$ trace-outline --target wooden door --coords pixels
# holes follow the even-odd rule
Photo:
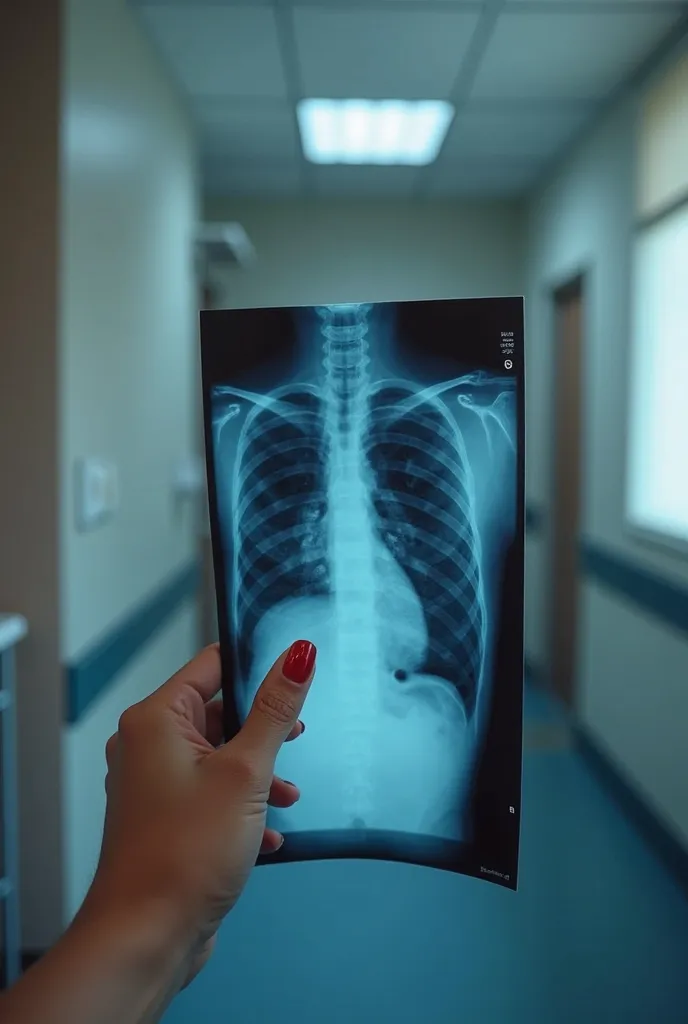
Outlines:
[[[551,612],[552,620],[550,666],[552,685],[558,696],[568,705],[573,705],[574,700],[577,636],[578,576],[578,553],[581,488],[583,325],[583,280],[579,278],[555,293],[555,338],[553,508],[551,560]]]

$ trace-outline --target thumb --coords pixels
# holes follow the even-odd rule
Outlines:
[[[271,778],[278,751],[296,724],[303,706],[314,675],[316,648],[310,641],[298,640],[278,658],[268,673],[257,692],[251,709],[239,733],[228,745],[236,752],[240,749],[261,774]]]

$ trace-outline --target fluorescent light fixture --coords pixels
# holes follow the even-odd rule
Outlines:
[[[297,113],[304,153],[307,159],[318,164],[427,165],[436,159],[454,114],[454,106],[444,101],[358,100],[305,99],[298,104]]]

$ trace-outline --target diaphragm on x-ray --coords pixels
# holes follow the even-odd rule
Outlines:
[[[516,888],[521,796],[523,625],[524,352],[522,299],[498,298],[209,311],[200,314],[211,521],[223,672],[226,734],[230,738],[242,724],[266,671],[292,640],[308,639],[318,646],[316,677],[303,714],[308,730],[279,753],[276,772],[299,785],[302,799],[291,809],[269,809],[269,824],[285,835],[285,844],[271,862],[346,857],[399,860],[462,872]]]

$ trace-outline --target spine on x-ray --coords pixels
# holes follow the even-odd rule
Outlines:
[[[240,642],[239,661],[245,678],[250,665],[253,631],[266,613],[282,601],[321,595],[334,602],[334,666],[338,725],[349,762],[344,798],[348,819],[364,823],[373,806],[375,736],[385,687],[391,683],[384,659],[385,593],[378,584],[380,545],[406,574],[422,605],[427,635],[424,652],[419,652],[418,673],[446,679],[460,695],[468,717],[472,716],[481,679],[485,639],[485,610],[478,535],[473,510],[472,479],[463,443],[444,405],[409,381],[371,381],[367,334],[369,307],[353,305],[318,308],[324,373],[318,384],[289,384],[264,395],[246,419],[239,446],[234,511],[236,529],[234,622]]]
[[[371,764],[374,752],[374,729],[378,721],[382,661],[375,600],[375,571],[373,534],[361,443],[362,429],[370,389],[366,307],[327,307],[318,311],[323,321],[326,416],[331,445],[328,487],[329,509],[329,542],[336,629],[336,652],[335,667],[340,723],[350,760],[343,796],[354,822],[358,818],[363,824],[374,809]]]

